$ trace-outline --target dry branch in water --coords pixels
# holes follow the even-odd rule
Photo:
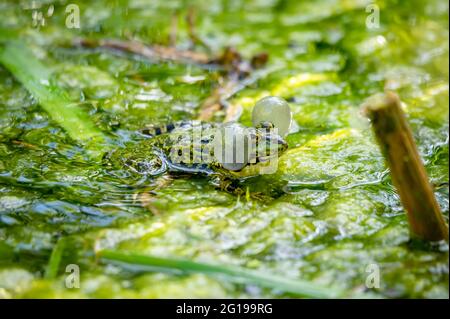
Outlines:
[[[250,76],[254,70],[264,67],[268,59],[268,54],[263,52],[254,56],[248,61],[242,58],[241,54],[235,49],[231,47],[225,48],[222,54],[215,56],[199,52],[188,50],[178,50],[175,46],[177,27],[178,14],[176,13],[172,16],[171,31],[169,37],[170,46],[154,45],[146,45],[138,41],[127,41],[107,39],[98,40],[84,39],[78,39],[74,41],[74,45],[89,48],[102,48],[137,55],[150,60],[162,60],[183,63],[190,63],[208,65],[218,65],[222,71],[218,81],[218,85],[199,107],[199,112],[198,119],[206,121],[211,120],[215,113],[223,109],[227,109],[227,118],[233,117],[237,112],[226,108],[227,100],[232,96],[252,82]],[[186,17],[188,35],[191,40],[193,45],[203,46],[209,52],[213,51],[197,34],[195,30],[195,10],[190,8]]]
[[[162,60],[186,62],[201,64],[208,64],[211,62],[209,56],[203,53],[184,50],[179,50],[173,47],[169,47],[160,45],[146,45],[138,41],[127,41],[108,39],[101,40],[81,39],[74,40],[74,45],[89,48],[103,48],[137,55],[152,60]]]
[[[171,47],[175,47],[177,38],[178,26],[178,13],[176,12],[172,15],[171,20],[171,24],[169,36],[169,44]]]
[[[186,16],[187,29],[189,37],[191,40],[193,45],[200,45],[207,49],[207,50],[211,52],[212,51],[210,47],[198,36],[195,30],[196,13],[194,9],[190,8],[187,15]]]
[[[254,70],[261,68],[267,63],[268,57],[267,53],[261,53],[254,56],[248,61],[242,58],[241,54],[231,47],[225,48],[222,54],[216,57],[209,56],[208,54],[186,50],[179,50],[172,46],[168,47],[160,45],[146,45],[138,41],[127,41],[107,39],[102,40],[80,39],[74,40],[74,45],[83,47],[96,49],[101,48],[140,56],[147,59],[154,60],[161,60],[185,63],[190,63],[206,65],[218,65],[223,71],[218,82],[218,86],[214,89],[208,98],[200,105],[198,119],[207,121],[212,119],[215,113],[225,108],[228,99],[247,85],[249,77]]]
[[[200,107],[199,120],[210,120],[214,115],[214,113],[222,109],[226,108],[228,99],[242,89],[247,86],[248,79],[254,70],[261,68],[267,63],[268,59],[267,53],[261,53],[256,55],[249,61],[244,60],[240,54],[233,48],[226,48],[221,56],[219,56],[214,62],[220,65],[226,70],[219,82],[219,85],[215,88],[210,96],[204,101]],[[227,109],[227,113],[231,113],[236,112],[233,110]]]
[[[383,153],[389,166],[393,182],[407,213],[411,236],[422,240],[437,241],[449,238],[448,229],[441,212],[418,151],[405,115],[401,108],[400,98],[390,91],[386,95],[381,94],[370,97],[363,106],[365,112],[371,120],[373,128]]]

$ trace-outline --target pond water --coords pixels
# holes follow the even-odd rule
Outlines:
[[[370,298],[449,298],[447,244],[425,247],[410,244],[406,217],[367,121],[359,113],[363,99],[386,88],[399,92],[439,203],[448,223],[448,60],[448,3],[444,1],[376,1],[380,21],[370,20],[372,2],[360,0],[284,1],[229,1],[212,0],[195,2],[195,33],[218,54],[227,46],[235,47],[246,59],[259,52],[268,52],[268,64],[256,73],[254,81],[228,99],[229,107],[238,109],[240,122],[250,126],[253,103],[267,95],[278,95],[289,101],[298,130],[288,135],[289,151],[281,156],[277,173],[246,180],[249,191],[276,194],[271,201],[242,198],[215,189],[205,178],[182,176],[149,193],[160,180],[148,177],[144,182],[124,169],[113,172],[85,156],[84,148],[51,119],[34,98],[6,68],[0,67],[0,298],[103,297],[163,298],[178,297],[288,297],[284,291],[234,283],[216,276],[150,271],[98,261],[93,250],[105,248],[158,256],[172,256],[238,266],[295,279],[301,279],[345,291],[347,297],[364,295]],[[146,124],[197,118],[199,106],[217,85],[218,69],[191,64],[149,60],[105,50],[80,49],[67,45],[76,38],[101,39],[137,39],[148,44],[168,45],[173,26],[177,21],[176,46],[181,49],[192,49],[185,18],[190,8],[188,1],[76,1],[80,11],[80,30],[66,27],[66,1],[46,1],[37,9],[32,9],[27,2],[1,1],[0,39],[9,35],[23,41],[52,73],[53,83],[69,92],[70,98],[89,114],[89,118],[108,135],[114,148],[140,141],[135,131]],[[66,240],[56,276],[44,275],[58,239]],[[65,288],[66,266],[71,263],[80,266],[81,282],[79,290]],[[374,267],[380,270],[380,288],[367,287],[366,282]],[[33,20],[33,11],[41,12],[46,22]],[[212,120],[223,121],[225,114],[218,111]],[[194,50],[207,53],[206,48],[196,45]]]

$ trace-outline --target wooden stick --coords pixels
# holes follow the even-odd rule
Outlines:
[[[77,39],[73,41],[74,46],[79,46],[87,48],[102,48],[139,55],[145,58],[150,59],[167,60],[177,62],[188,62],[202,64],[209,64],[211,61],[208,55],[198,52],[183,50],[178,50],[173,47],[168,47],[160,45],[146,45],[138,41],[127,41],[108,39],[101,40],[85,39]]]
[[[212,50],[197,34],[195,30],[196,18],[196,13],[194,8],[190,7],[186,16],[187,30],[189,37],[191,40],[193,45],[200,45],[207,49],[210,53]]]
[[[178,12],[175,11],[171,18],[171,24],[169,36],[169,46],[174,47],[176,46],[177,37],[178,29]]]
[[[209,54],[199,52],[184,50],[178,50],[174,46],[168,47],[160,45],[146,45],[138,41],[127,41],[107,39],[99,40],[81,38],[73,41],[73,45],[88,48],[100,48],[138,55],[148,59],[154,59],[178,62],[183,62],[194,63],[204,65],[213,65],[220,66],[222,70],[222,74],[219,80],[219,84],[213,91],[209,97],[200,105],[198,119],[205,121],[211,120],[216,112],[222,110],[227,103],[226,100],[253,82],[250,78],[252,72],[265,66],[268,60],[268,54],[264,52],[258,54],[252,57],[250,61],[244,60],[237,50],[231,47],[225,48],[222,54],[216,57]],[[193,27],[193,17],[189,17],[189,20]],[[194,34],[193,28],[190,32]]]
[[[447,226],[435,197],[430,183],[409,127],[398,96],[393,92],[371,96],[364,104],[363,108],[366,114],[370,119],[378,141],[389,166],[393,183],[407,212],[411,237],[431,241],[438,241],[444,239],[448,242],[449,235]]]

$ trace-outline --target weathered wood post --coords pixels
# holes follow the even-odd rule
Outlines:
[[[393,183],[396,188],[407,214],[411,237],[431,241],[448,240],[449,236],[448,229],[435,197],[434,193],[418,151],[405,115],[402,109],[399,97],[392,91],[385,94],[378,94],[369,98],[362,106],[365,113],[369,118],[381,148],[389,167]]]

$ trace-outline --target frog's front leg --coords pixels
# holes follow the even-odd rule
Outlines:
[[[231,194],[237,195],[241,195],[245,193],[245,190],[239,185],[239,181],[237,180],[232,179],[228,177],[213,175],[210,180],[212,185],[213,185],[217,188],[223,191],[225,191]]]
[[[245,194],[245,190],[240,185],[238,180],[232,179],[225,177],[219,177],[218,180],[218,188],[229,193],[240,196],[244,194]]]
[[[217,178],[214,184],[216,187],[231,194],[239,196],[245,196],[246,200],[252,199],[260,201],[267,201],[273,199],[267,195],[260,192],[250,192],[248,188],[244,188],[240,183],[239,180],[228,178],[230,177],[217,177]]]

